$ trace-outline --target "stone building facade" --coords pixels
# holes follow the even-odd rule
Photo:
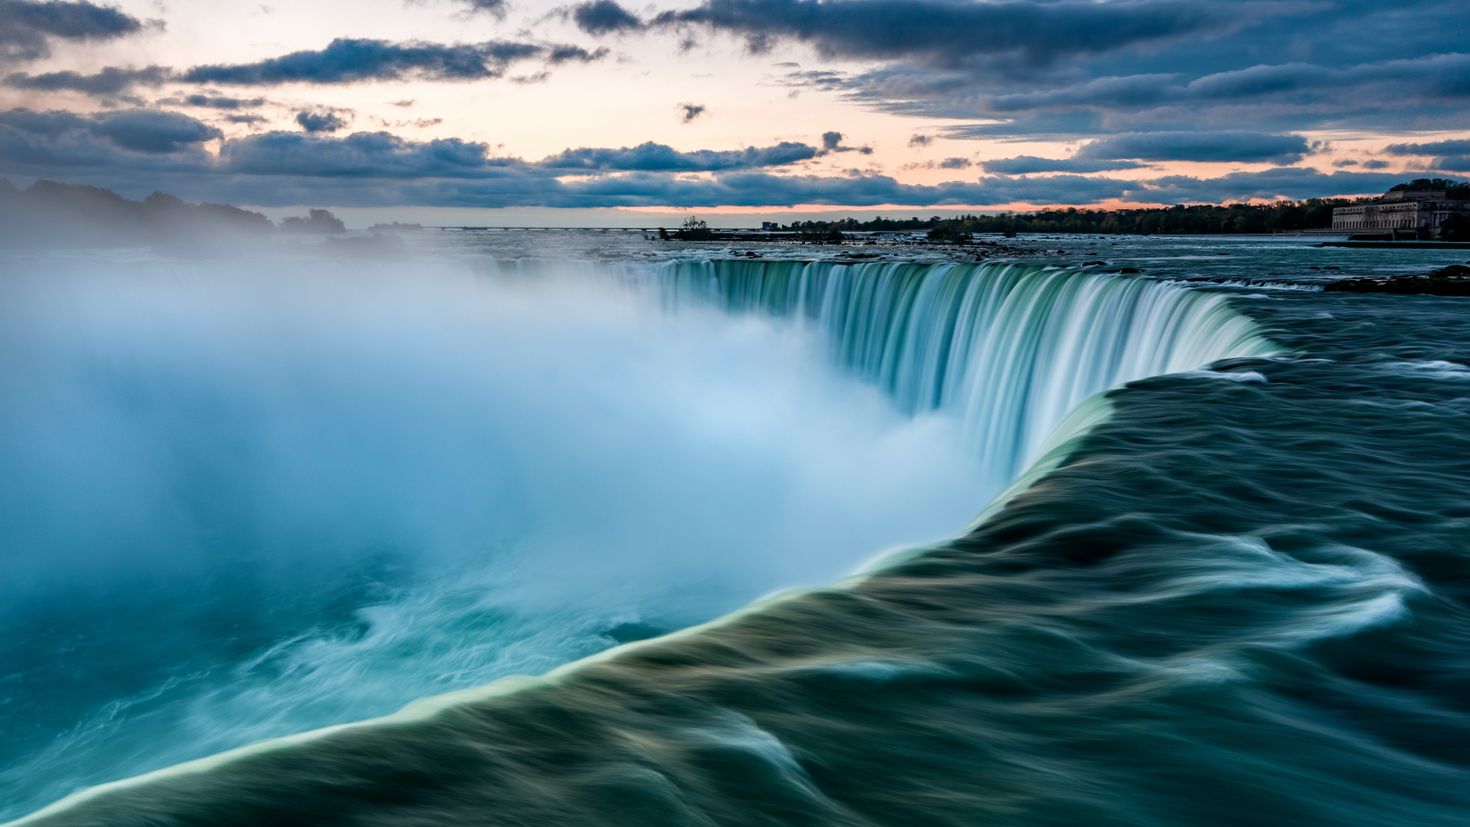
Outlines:
[[[1372,203],[1334,208],[1332,231],[1350,234],[1401,236],[1431,238],[1437,235],[1440,225],[1452,215],[1470,210],[1470,202],[1447,200],[1444,191],[1395,191]]]

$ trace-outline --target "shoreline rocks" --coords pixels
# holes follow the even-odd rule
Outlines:
[[[1380,293],[1406,295],[1470,296],[1470,266],[1456,264],[1433,271],[1427,274],[1389,277],[1365,277],[1344,279],[1328,283],[1322,289],[1327,292]]]

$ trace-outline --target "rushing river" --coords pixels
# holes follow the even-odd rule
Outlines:
[[[1470,319],[1464,300],[1328,294],[1314,288],[1330,276],[1412,271],[1460,259],[1454,253],[1339,250],[1280,240],[1040,239],[1022,261],[967,263],[893,253],[858,261],[833,251],[662,248],[632,236],[561,241],[472,232],[369,261],[298,252],[221,263],[152,255],[15,257],[0,262],[0,542],[6,550],[0,610],[0,818],[41,812],[44,825],[351,824],[1461,824],[1470,800]]]

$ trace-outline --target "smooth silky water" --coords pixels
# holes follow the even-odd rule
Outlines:
[[[8,814],[20,815],[76,787],[214,755],[80,794],[42,812],[45,824],[321,824],[1458,823],[1465,810],[1466,678],[1470,326],[1454,301],[1329,295],[1307,289],[1349,254],[1271,242],[1079,240],[1082,255],[1144,266],[1142,278],[1035,263],[752,261],[697,248],[656,255],[627,242],[603,263],[487,262],[478,237],[422,260],[346,268],[323,261],[250,265],[43,263],[7,283],[6,378],[6,467],[34,468],[38,486],[7,475],[4,530],[13,553],[6,701]],[[735,608],[775,589],[832,582],[878,551],[915,543],[852,578]],[[1237,289],[1179,283],[1197,277],[1280,284]],[[313,733],[455,689],[390,717]],[[1406,265],[1369,255],[1356,265],[1375,273]]]

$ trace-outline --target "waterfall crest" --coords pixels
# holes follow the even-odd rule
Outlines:
[[[883,389],[905,412],[950,411],[963,421],[967,437],[996,485],[1006,484],[1043,456],[1055,429],[1085,398],[1132,380],[1201,367],[1224,358],[1264,355],[1277,349],[1251,320],[1233,310],[1222,294],[1201,292],[1164,281],[1032,264],[1001,263],[789,262],[715,260],[665,263],[651,268],[653,284],[671,310],[689,301],[711,302],[732,312],[757,312],[797,319],[824,330],[837,363]],[[649,267],[624,271],[635,279]]]

